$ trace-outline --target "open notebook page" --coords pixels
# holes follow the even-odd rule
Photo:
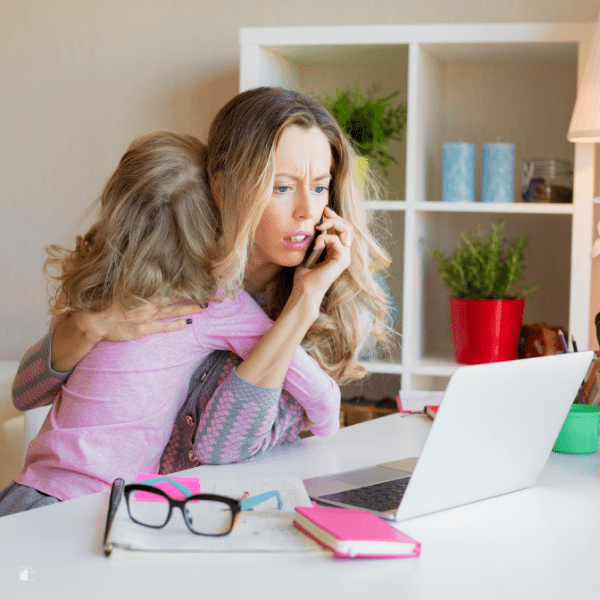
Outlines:
[[[117,510],[107,541],[116,550],[131,551],[135,553],[174,552],[202,553],[209,552],[319,552],[321,548],[294,527],[293,522],[296,506],[312,506],[300,478],[292,477],[248,480],[201,480],[201,492],[218,494],[239,499],[246,491],[251,496],[274,490],[279,491],[284,508],[280,511],[274,498],[240,514],[233,530],[228,536],[212,537],[196,535],[190,532],[185,524],[180,510],[174,510],[167,525],[161,529],[154,529],[142,526],[132,521],[128,514],[124,496]],[[156,503],[148,502],[144,508],[150,511],[157,509]]]

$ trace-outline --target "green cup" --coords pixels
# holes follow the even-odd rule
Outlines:
[[[600,407],[577,404],[573,404],[570,409],[553,448],[554,452],[575,454],[580,453],[593,453],[598,451],[599,443],[600,419]]]

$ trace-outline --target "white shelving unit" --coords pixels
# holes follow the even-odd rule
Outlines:
[[[479,223],[487,228],[498,219],[505,219],[508,238],[525,233],[529,237],[525,286],[540,282],[543,290],[526,299],[524,323],[543,322],[563,327],[575,336],[581,348],[589,347],[591,271],[595,153],[594,144],[571,144],[565,139],[576,95],[577,79],[593,34],[593,24],[481,24],[472,25],[435,25],[243,28],[240,32],[241,58],[240,91],[264,85],[281,86],[321,95],[359,82],[378,85],[383,94],[399,89],[409,109],[404,143],[395,142],[390,148],[401,164],[391,169],[387,182],[390,197],[369,203],[369,209],[384,212],[390,224],[393,263],[388,282],[402,315],[398,326],[403,341],[395,362],[369,362],[364,365],[379,377],[400,375],[402,389],[443,389],[456,366],[449,322],[448,293],[439,282],[434,266],[424,255],[423,244],[451,252],[460,233]],[[495,204],[479,202],[471,203],[441,202],[441,155],[444,142],[467,141],[478,144],[478,172],[481,144],[499,139],[516,144],[515,203]],[[563,158],[574,162],[575,182],[573,204],[537,204],[520,202],[520,166],[525,158]]]

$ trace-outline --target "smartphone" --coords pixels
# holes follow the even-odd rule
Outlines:
[[[315,236],[309,248],[308,248],[306,256],[307,256],[304,266],[306,268],[312,268],[316,263],[320,257],[325,248],[326,247],[316,250],[314,250],[315,243],[319,235],[325,232],[318,232]],[[320,221],[317,225],[322,225],[324,218],[324,214],[323,214]]]

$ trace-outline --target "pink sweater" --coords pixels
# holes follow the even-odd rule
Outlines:
[[[185,399],[190,378],[196,367],[214,350],[230,350],[245,359],[272,322],[248,294],[243,292],[236,300],[210,304],[207,310],[191,316],[194,324],[177,332],[156,335],[130,342],[101,342],[81,361],[70,375],[39,433],[29,446],[24,467],[14,481],[64,500],[107,489],[118,476],[131,481],[138,472],[158,472],[160,458],[169,438],[177,414]],[[300,347],[295,353],[284,387],[303,407],[313,426],[311,430],[319,436],[331,436],[339,427],[340,388]]]

